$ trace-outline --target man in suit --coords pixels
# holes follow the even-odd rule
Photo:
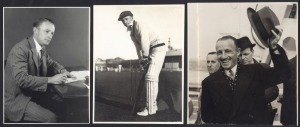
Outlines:
[[[41,98],[52,94],[48,88],[52,84],[62,84],[66,81],[67,77],[75,77],[68,72],[64,67],[55,61],[50,58],[45,52],[45,46],[49,45],[52,38],[54,34],[55,28],[53,21],[47,18],[38,18],[33,24],[33,35],[23,40],[15,45],[10,51],[7,58],[5,65],[5,119],[15,122],[25,121],[40,122],[56,122],[57,115],[50,110],[46,108],[39,103],[44,100],[49,102],[52,101],[51,98]],[[47,73],[52,71],[55,75],[51,77],[47,77]]]
[[[216,45],[217,56],[222,68],[221,68],[216,72],[206,78],[202,82],[201,109],[201,116],[204,122],[207,123],[234,124],[268,124],[267,116],[268,114],[267,106],[265,105],[266,101],[264,95],[264,91],[267,84],[277,84],[282,82],[289,78],[290,74],[287,57],[283,49],[277,44],[281,36],[282,30],[280,30],[280,34],[277,34],[273,31],[275,37],[269,40],[269,48],[272,59],[274,63],[274,68],[265,68],[260,64],[241,65],[238,61],[238,57],[240,54],[240,49],[236,45],[236,39],[231,36],[225,36],[217,40]]]
[[[127,28],[127,31],[130,31],[130,36],[136,48],[136,50],[140,63],[140,64],[145,71],[146,72],[145,76],[146,92],[147,96],[146,97],[146,107],[141,111],[137,113],[137,115],[144,116],[152,115],[155,114],[158,109],[157,107],[157,103],[156,98],[157,100],[158,89],[159,75],[162,68],[165,57],[166,51],[167,51],[167,47],[164,42],[161,41],[159,37],[149,26],[144,23],[142,23],[133,19],[133,14],[129,11],[123,11],[119,16],[118,21],[122,21],[123,25]]]

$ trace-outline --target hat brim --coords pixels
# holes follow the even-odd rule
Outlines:
[[[250,48],[251,47],[255,47],[256,44],[251,44]]]
[[[248,8],[247,11],[248,18],[250,22],[251,26],[253,29],[257,37],[260,41],[261,42],[258,42],[256,41],[259,46],[263,47],[267,47],[268,49],[268,45],[267,42],[263,39],[262,38],[258,32],[257,27],[256,29],[255,24],[252,18],[252,15],[256,13],[256,11],[254,9],[250,8]]]

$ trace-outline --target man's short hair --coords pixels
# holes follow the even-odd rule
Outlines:
[[[218,39],[217,42],[220,41],[229,40],[229,39],[234,41],[235,46],[238,48],[236,42],[237,44],[237,39],[235,37],[228,35],[226,36],[224,36]]]
[[[217,54],[216,52],[210,52],[206,55],[210,55]]]
[[[38,27],[44,22],[49,22],[53,24],[54,26],[54,23],[51,19],[47,18],[41,18],[37,19],[33,24],[33,27]]]

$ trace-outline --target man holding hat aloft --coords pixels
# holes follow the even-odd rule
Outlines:
[[[249,38],[245,36],[246,37],[244,37],[237,39],[236,43],[239,48],[241,49],[241,53],[239,57],[239,61],[244,65],[251,64],[255,64],[259,63],[258,61],[253,58],[254,51],[253,47],[257,44],[253,44],[251,43]],[[271,101],[275,101],[279,94],[279,88],[276,86],[267,86],[265,90],[265,96],[264,96],[266,100],[266,105],[268,105],[268,108],[270,112],[270,123],[274,123],[273,122],[277,109],[272,109]],[[271,67],[268,64],[261,63],[264,67],[269,68]]]
[[[207,77],[202,81],[201,110],[201,114],[202,118],[205,123],[234,124],[269,124],[269,114],[264,96],[264,90],[267,85],[275,85],[283,82],[290,78],[291,73],[288,64],[288,60],[284,49],[277,44],[281,36],[283,30],[278,27],[273,26],[272,21],[268,20],[270,27],[263,29],[273,34],[271,35],[262,35],[266,45],[269,49],[271,58],[274,64],[274,68],[266,68],[259,64],[253,64],[243,65],[238,62],[238,57],[240,54],[240,48],[237,47],[235,38],[231,36],[225,36],[217,40],[216,45],[216,51],[221,67],[218,71]],[[253,22],[252,27],[260,26]],[[266,14],[266,17],[273,16],[269,14]],[[268,13],[271,11],[266,11],[262,13]],[[255,20],[260,17],[254,17]],[[249,18],[253,18],[250,15]],[[260,31],[261,29],[255,29]],[[274,32],[278,30],[278,33]],[[261,22],[263,22],[260,18]]]
[[[129,11],[123,11],[119,16],[118,21],[122,21],[122,22],[127,29],[127,31],[130,31],[130,36],[136,48],[137,53],[140,62],[141,68],[146,74],[145,73],[146,95],[146,106],[142,111],[137,113],[137,115],[144,116],[152,115],[155,114],[158,109],[156,100],[158,92],[158,89],[159,75],[162,68],[165,57],[166,51],[167,51],[167,47],[164,42],[162,42],[157,34],[151,30],[151,28],[145,24],[137,21],[133,19],[133,14]]]

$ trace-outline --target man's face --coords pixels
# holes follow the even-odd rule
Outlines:
[[[207,68],[209,73],[211,74],[215,72],[219,69],[220,65],[219,61],[218,63],[218,58],[216,54],[208,54],[207,57]]]
[[[42,46],[50,45],[49,44],[54,34],[55,28],[54,24],[51,23],[47,21],[46,21],[42,23],[37,27],[34,27],[33,29],[34,33],[34,37],[38,43]]]
[[[251,64],[253,60],[253,51],[251,51],[250,47],[245,49],[244,49],[241,53],[239,57],[239,58],[243,65]]]
[[[122,19],[122,24],[123,22],[124,26],[129,27],[129,24],[133,21],[133,17],[131,16],[127,16]]]
[[[220,40],[216,43],[216,47],[217,55],[219,61],[221,65],[224,69],[230,69],[236,65],[237,63],[237,59],[240,53],[240,51],[236,46],[234,43],[234,41],[230,39],[225,39],[227,40]]]

